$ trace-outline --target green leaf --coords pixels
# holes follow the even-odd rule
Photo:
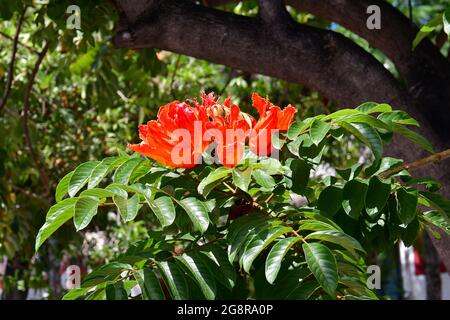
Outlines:
[[[139,285],[141,289],[142,295],[142,300],[164,300],[165,298],[164,294],[161,287],[159,280],[154,273],[153,269],[145,268],[146,269],[137,270],[133,271],[134,276]]]
[[[337,265],[336,260],[331,251],[325,246],[319,243],[304,243],[302,246],[305,256],[306,261],[309,268],[323,289],[334,299],[338,283],[338,278]]]
[[[40,228],[36,237],[35,248],[36,253],[42,244],[58,229],[66,222],[73,217],[74,213],[74,203],[71,204],[67,206],[61,207],[53,212],[49,217],[47,217],[46,221],[42,227]],[[65,199],[68,200],[76,200],[74,199]],[[63,203],[61,202],[56,205]]]
[[[132,270],[131,265],[123,263],[117,262],[112,262],[101,266],[97,268],[92,272],[85,277],[81,284],[81,287],[90,287],[98,285],[108,281],[112,281],[122,273],[122,272]]]
[[[50,208],[46,215],[46,219],[47,221],[50,217],[58,212],[62,211],[69,207],[74,207],[75,203],[77,202],[78,198],[67,198],[57,203]]]
[[[403,126],[398,124],[394,124],[393,127],[394,132],[398,133],[422,147],[424,149],[432,153],[435,153],[434,149],[432,145],[426,138],[419,134]]]
[[[392,127],[393,123],[401,124],[406,125],[413,125],[419,127],[419,123],[407,113],[403,111],[396,111],[398,110],[390,112],[384,113],[383,113],[378,116],[378,119],[386,123],[390,126]]]
[[[273,188],[276,184],[276,183],[273,177],[268,174],[264,171],[260,169],[255,169],[257,170],[253,170],[252,174],[257,184],[264,188],[269,189]]]
[[[92,219],[97,213],[99,203],[99,199],[94,197],[80,197],[76,203],[75,206],[74,218],[74,222],[77,232],[83,229],[89,224]]]
[[[354,219],[358,219],[362,210],[363,210],[368,186],[367,184],[361,181],[357,180],[352,180],[347,182],[343,190],[343,200],[342,204],[343,208],[347,215]]]
[[[302,134],[302,135],[298,137],[294,140],[287,144],[287,147],[290,152],[294,155],[298,157],[300,156],[299,154],[299,150],[301,145],[306,138],[310,140],[310,138],[308,134]]]
[[[261,252],[265,248],[277,238],[284,234],[292,231],[292,227],[277,226],[274,228],[265,229],[259,232],[251,242],[247,245],[243,254],[242,259],[244,271],[249,272],[253,262],[256,258]]]
[[[426,25],[422,26],[418,33],[417,33],[415,38],[413,41],[412,46],[414,50],[419,44],[425,38],[439,26],[442,20],[442,14],[439,14],[429,21]]]
[[[300,225],[298,229],[299,231],[304,230],[314,231],[329,230],[335,230],[335,227],[327,223],[322,221],[312,220],[302,220],[298,222]]]
[[[402,187],[396,192],[398,202],[397,203],[398,205],[397,210],[399,218],[402,223],[406,225],[410,223],[416,217],[416,213],[418,202],[418,196],[419,194],[417,189],[407,188]]]
[[[383,151],[382,142],[381,138],[375,129],[365,124],[356,123],[352,124],[343,121],[338,124],[343,128],[354,136],[359,140],[369,147],[374,155],[376,160],[381,158]]]
[[[104,189],[98,188],[91,188],[93,189],[88,189],[80,193],[80,197],[85,196],[90,196],[100,198],[104,198],[113,197],[114,195],[114,193],[112,191]]]
[[[440,212],[433,210],[424,213],[423,218],[430,223],[438,227],[450,235],[450,220],[447,216],[443,215]]]
[[[424,176],[424,177],[408,179],[405,184],[409,186],[417,184],[421,185],[425,185],[425,187],[428,191],[433,192],[439,190],[442,186],[441,182],[438,181],[433,178],[428,176]]]
[[[200,252],[204,254],[211,262],[211,269],[213,269],[216,280],[230,290],[234,287],[236,280],[236,271],[233,265],[229,261],[226,253],[220,246],[216,245],[209,245],[201,249],[203,250]]]
[[[108,284],[105,289],[106,297],[107,300],[126,300],[128,299],[128,295],[125,289],[124,290],[123,282],[119,282],[112,284]]]
[[[359,131],[361,135],[363,135],[368,142],[367,146],[371,149],[372,153],[374,154],[375,160],[381,159],[383,152],[383,146],[381,138],[377,131],[375,129],[368,125],[363,123],[353,123],[352,125]]]
[[[171,295],[174,300],[185,300],[189,299],[188,291],[188,287],[185,279],[185,275],[183,273],[175,263],[166,261],[160,261],[162,262],[157,262],[157,266],[160,271],[165,283],[167,284],[169,291]]]
[[[390,157],[383,157],[381,160],[379,167],[378,167],[375,172],[371,173],[369,169],[365,172],[370,175],[376,175],[395,167],[397,167],[403,164],[403,160]]]
[[[450,4],[446,9],[443,14],[443,22],[444,32],[448,35],[446,36],[450,37]]]
[[[384,104],[380,104],[373,102],[366,102],[357,107],[356,110],[367,114],[379,112],[390,112],[392,111],[392,107],[390,105],[383,103]]]
[[[231,264],[233,262],[240,249],[243,245],[248,236],[256,229],[266,227],[270,222],[263,216],[259,214],[255,214],[241,217],[235,220],[231,225],[227,237],[228,245],[228,258]]]
[[[328,186],[320,193],[318,201],[317,208],[322,211],[325,212],[328,217],[332,217],[338,212],[341,207],[343,198],[343,191],[341,188],[334,186]]]
[[[323,222],[331,226],[332,226],[333,229],[337,230],[342,231],[338,224],[337,224],[332,220],[326,217],[325,216],[323,212],[318,211],[314,210],[315,211],[301,211],[300,213],[307,218],[312,220],[316,220],[322,222]],[[302,221],[298,222],[301,223],[302,223]]]
[[[91,293],[89,293],[85,300],[106,300],[105,286],[101,286],[98,288],[96,287],[94,291]]]
[[[126,158],[109,157],[104,159],[93,169],[93,170],[89,178],[88,186],[88,190],[95,187],[105,178],[107,174],[113,170],[116,167],[120,165],[127,160],[126,159]]]
[[[324,121],[335,119],[341,117],[352,115],[359,114],[362,112],[356,109],[341,109],[328,115],[321,119]]]
[[[311,168],[309,164],[305,161],[301,159],[293,159],[290,164],[290,168],[292,172],[292,185],[291,190],[298,194],[302,194],[308,184],[310,173]]]
[[[374,176],[370,179],[365,201],[366,211],[370,217],[376,217],[382,210],[385,206],[389,197],[391,188],[390,184],[382,181],[376,176]]]
[[[432,208],[440,212],[450,218],[450,200],[447,199],[438,194],[424,191],[421,191],[420,194],[427,200],[428,200]]]
[[[73,171],[67,174],[61,179],[56,188],[55,197],[56,202],[58,202],[62,200],[64,196],[68,193],[68,189],[69,183],[73,174]]]
[[[208,207],[201,201],[194,197],[190,197],[177,202],[186,212],[194,225],[195,229],[199,231],[203,234],[208,229],[209,223]]]
[[[330,123],[325,122],[318,119],[317,119],[312,122],[310,130],[310,136],[314,144],[317,145],[324,139],[331,127]]]
[[[280,135],[280,133],[278,130],[274,130],[271,137],[272,147],[278,150],[281,150],[284,145],[286,141],[285,137]]]
[[[251,182],[252,172],[253,171],[252,167],[244,167],[238,166],[233,169],[232,173],[233,181],[236,186],[242,190],[246,192],[248,191],[248,188]]]
[[[87,182],[92,172],[99,162],[97,161],[89,161],[78,166],[74,171],[72,177],[71,175],[70,181],[68,187],[68,192],[70,197],[74,197],[84,186]]]
[[[284,265],[283,264],[274,286],[269,284],[265,281],[264,273],[260,272],[256,275],[255,284],[255,293],[256,299],[263,299],[284,300],[288,299],[297,300],[308,300],[311,296],[320,286],[315,279],[311,278],[312,274],[308,268],[303,264],[294,268],[289,268]],[[310,288],[312,283],[314,284],[314,288]],[[259,286],[263,284],[263,288]],[[260,270],[265,271],[262,268]]]
[[[301,132],[304,127],[305,127],[305,123],[304,123],[301,121],[297,121],[293,123],[292,123],[289,128],[287,134],[288,138],[292,140],[294,140]]]
[[[406,247],[412,246],[419,233],[420,229],[420,224],[417,218],[415,218],[412,222],[408,224],[406,228],[403,231],[401,235],[401,239],[405,244]]]
[[[284,257],[292,246],[296,243],[301,240],[301,237],[289,237],[280,240],[273,246],[268,255],[266,260],[265,267],[265,274],[267,281],[272,285],[276,279],[282,263]]]
[[[152,171],[152,168],[149,160],[144,160],[134,169],[129,179],[129,182],[127,183],[134,183],[140,179],[145,176]]]
[[[117,207],[121,216],[125,222],[128,222],[134,220],[138,212],[140,207],[139,202],[140,198],[138,194],[136,194],[129,199],[116,195],[113,196],[113,201]]]
[[[375,127],[390,131],[390,127],[382,121],[374,117],[364,114],[360,114],[356,115],[348,116],[339,121],[344,121],[348,123],[363,123],[371,127]]]
[[[357,240],[350,236],[342,232],[334,230],[322,230],[324,231],[319,231],[308,234],[305,238],[305,240],[319,240],[333,243],[341,246],[346,249],[352,253],[355,249],[364,253],[365,251]]]
[[[114,184],[109,185],[104,189],[110,191],[116,195],[125,198],[129,197],[128,196],[128,194],[127,190],[125,190],[124,185],[121,185],[113,183]]]
[[[131,176],[133,171],[142,161],[140,158],[130,158],[117,169],[113,177],[113,181],[116,183],[123,184],[128,184],[128,182]]]
[[[364,164],[356,163],[350,167],[342,169],[336,169],[337,173],[344,179],[348,181],[355,179],[359,175],[363,168]]]
[[[176,259],[182,263],[189,271],[199,286],[206,299],[211,300],[215,299],[216,293],[216,284],[214,278],[214,276],[211,271],[207,266],[204,261],[205,257],[194,253],[185,253],[180,256],[176,256]]]
[[[202,180],[198,186],[198,192],[205,197],[216,187],[218,183],[222,182],[222,179],[224,179],[229,176],[232,172],[232,168],[220,167],[216,169],[210,173],[207,177]]]
[[[69,290],[62,298],[62,300],[76,300],[84,296],[88,292],[90,288],[76,288]]]
[[[160,223],[163,228],[172,225],[175,219],[176,215],[175,208],[173,202],[171,198],[167,196],[162,196],[154,200],[147,199],[147,202],[150,208],[156,216]]]

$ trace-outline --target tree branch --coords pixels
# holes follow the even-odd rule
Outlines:
[[[447,127],[450,120],[450,73],[450,64],[434,45],[426,38],[416,49],[412,50],[412,42],[419,29],[404,15],[387,1],[379,0],[325,0],[321,1],[311,0],[285,0],[292,6],[337,23],[366,39],[370,45],[379,49],[387,55],[394,63],[405,82],[410,95],[416,102],[417,106],[425,116],[433,125],[445,147],[450,147],[450,132]],[[366,26],[367,15],[366,10],[369,5],[376,5],[380,7],[382,24],[380,30],[369,30]]]
[[[396,105],[408,106],[407,93],[400,88],[396,81],[383,66],[370,55],[351,41],[334,32],[296,24],[291,26],[284,36],[274,35],[271,26],[262,23],[261,19],[236,15],[183,1],[166,0],[154,6],[145,0],[132,10],[148,12],[146,16],[133,14],[122,18],[114,41],[117,47],[142,48],[152,47],[171,51],[222,64],[251,73],[263,74],[296,83],[300,83],[319,91],[332,100],[343,105],[356,105],[367,100],[367,96]],[[129,6],[127,1],[117,0],[117,4],[125,15]]]
[[[19,36],[26,12],[28,7],[26,6],[23,11],[18,20],[15,35],[13,39],[13,45],[11,57],[9,65],[8,74],[8,76],[4,92],[2,98],[0,102],[0,112],[6,104],[12,86],[14,75],[14,67],[18,44],[19,40]]]
[[[407,164],[398,166],[390,169],[381,173],[380,176],[385,179],[390,177],[395,174],[400,172],[403,170],[414,170],[431,164],[437,162],[450,158],[450,149],[446,150],[421,159],[415,161]]]
[[[27,49],[33,53],[38,54],[38,51],[32,47],[22,42],[18,41],[17,44]],[[0,36],[4,37],[6,39],[10,40],[14,42],[14,37],[9,36],[9,35],[2,31],[0,31]]]
[[[41,181],[42,182],[47,193],[48,193],[49,187],[48,183],[49,181],[45,171],[33,146],[29,127],[28,122],[29,115],[30,99],[33,86],[34,85],[36,76],[39,70],[41,64],[44,58],[48,51],[49,47],[49,42],[47,42],[39,54],[32,71],[31,72],[28,77],[28,82],[25,91],[23,105],[22,119],[25,138],[26,143],[35,166],[39,173]]]

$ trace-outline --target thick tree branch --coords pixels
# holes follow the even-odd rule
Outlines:
[[[17,49],[19,41],[19,37],[21,29],[25,16],[28,7],[25,7],[22,13],[19,17],[17,24],[15,35],[13,39],[13,45],[11,57],[8,70],[8,76],[2,98],[0,102],[0,112],[6,104],[10,92],[14,77],[14,67],[17,51]]]
[[[384,52],[395,64],[400,74],[405,80],[409,94],[415,101],[417,106],[421,111],[431,122],[446,147],[450,147],[450,131],[447,126],[450,121],[450,64],[430,41],[426,39],[413,51],[412,42],[418,29],[407,17],[386,1],[380,0],[325,0],[321,1],[311,0],[286,0],[287,3],[297,8],[337,23],[363,37],[373,46]],[[378,5],[381,9],[381,30],[369,30],[366,26],[367,15],[366,10],[369,5]]]
[[[32,71],[31,72],[28,77],[28,82],[25,91],[23,105],[22,119],[25,138],[26,143],[35,166],[39,173],[42,184],[45,189],[47,193],[49,189],[48,181],[49,182],[48,178],[44,169],[41,164],[39,157],[34,148],[32,141],[28,122],[29,116],[29,111],[31,94],[35,79],[38,72],[41,64],[44,58],[48,51],[49,47],[49,42],[47,42],[39,54]]]
[[[344,105],[356,105],[366,100],[367,96],[375,97],[380,101],[386,101],[399,105],[406,105],[407,95],[400,87],[392,76],[374,58],[345,37],[333,32],[300,25],[292,26],[283,37],[273,35],[273,30],[259,19],[236,15],[182,1],[167,0],[154,7],[148,2],[140,2],[140,12],[148,12],[147,16],[136,16],[133,12],[137,10],[135,6],[130,17],[127,17],[128,1],[115,1],[122,9],[126,18],[122,18],[114,43],[119,47],[139,48],[152,47],[168,50],[222,64],[252,73],[259,73],[302,84],[319,91],[332,100]]]

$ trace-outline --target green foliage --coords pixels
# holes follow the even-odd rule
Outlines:
[[[413,42],[413,48],[415,48],[419,45],[421,41],[434,32],[442,30],[450,39],[450,6],[447,6],[444,12],[441,12],[436,15],[427,23],[421,27],[415,38]]]
[[[240,165],[232,169],[214,165],[203,164],[194,169],[170,169],[131,154],[100,161],[91,161],[81,165],[63,178],[57,189],[56,204],[50,209],[36,242],[36,250],[66,221],[73,217],[76,229],[85,228],[108,208],[115,206],[125,224],[137,219],[149,219],[153,223],[144,247],[137,251],[131,247],[114,261],[96,269],[83,280],[82,287],[89,290],[75,289],[66,294],[65,299],[123,299],[130,296],[126,286],[139,285],[142,299],[217,299],[236,296],[263,299],[329,299],[378,298],[366,286],[367,275],[365,268],[368,252],[379,252],[401,239],[407,243],[413,242],[421,227],[433,224],[449,233],[450,203],[435,192],[439,185],[430,178],[413,179],[403,172],[386,176],[387,172],[402,165],[402,160],[382,157],[382,147],[388,142],[381,138],[395,132],[411,137],[406,125],[418,125],[407,113],[399,113],[386,104],[367,103],[355,109],[342,110],[326,116],[316,116],[293,124],[285,136],[280,159],[260,158],[248,151]],[[338,168],[339,176],[322,179],[312,175],[322,161],[325,147],[346,136],[353,136],[372,150],[373,161],[365,164],[352,163],[348,168]],[[300,206],[291,201],[294,196],[302,196],[307,200]],[[425,139],[414,132],[415,141],[424,146]],[[418,210],[418,203],[430,208],[425,214]],[[432,191],[418,191],[417,185],[426,185]]]
[[[172,278],[159,271],[159,264],[181,248],[206,255],[206,263],[215,275],[217,298],[239,297],[308,299],[322,297],[323,291],[304,261],[298,237],[288,232],[271,241],[270,235],[292,228],[304,238],[313,232],[337,230],[355,238],[369,251],[376,242],[385,245],[399,239],[413,239],[418,226],[434,224],[449,232],[448,209],[444,200],[436,194],[439,183],[430,179],[411,179],[400,182],[404,188],[426,188],[430,193],[419,193],[418,202],[431,208],[404,226],[399,219],[404,215],[393,185],[389,200],[376,221],[369,219],[365,208],[364,185],[368,185],[370,177],[388,169],[383,158],[366,173],[367,166],[352,162],[360,153],[359,145],[369,145],[379,159],[390,132],[379,122],[362,114],[380,113],[377,118],[388,125],[418,125],[408,115],[385,104],[367,103],[358,108],[335,111],[335,106],[316,92],[302,86],[258,75],[252,75],[207,62],[167,52],[148,49],[138,50],[117,49],[111,44],[116,12],[108,1],[77,1],[82,13],[82,32],[67,29],[65,11],[70,1],[52,1],[47,5],[39,5],[29,0],[0,1],[0,27],[5,36],[13,37],[19,16],[28,5],[20,37],[10,97],[0,117],[0,145],[0,255],[6,255],[11,263],[25,265],[15,286],[21,288],[48,286],[46,273],[64,256],[77,257],[88,241],[83,236],[93,230],[104,230],[109,244],[98,250],[89,244],[87,267],[107,264],[110,273],[67,294],[66,299],[86,298],[91,299],[120,298],[130,294],[130,286],[139,284],[145,299],[169,298],[163,292],[194,295],[200,291],[188,270],[175,261],[182,275],[186,276],[185,290],[166,284]],[[251,111],[246,99],[252,91],[267,93],[282,106],[295,100],[301,122],[296,122],[278,144],[285,154],[280,163],[261,160],[256,164],[238,166],[213,183],[205,181],[206,176],[218,168],[212,167],[200,172],[170,172],[165,168],[152,167],[151,162],[123,154],[124,145],[136,137],[135,126],[156,114],[156,107],[167,102],[167,95],[176,98],[194,97],[201,89],[235,97],[244,110]],[[240,239],[232,252],[232,265],[228,260],[228,232],[235,223],[243,219],[240,214],[252,215],[265,209],[275,219],[284,219],[283,225],[264,225],[252,233],[252,239]],[[35,164],[25,143],[22,119],[24,89],[37,54],[48,40],[51,48],[44,59],[31,92],[29,122],[32,142],[41,163]],[[371,296],[366,290],[355,292],[357,285],[345,273],[350,271],[339,245],[319,240],[329,247],[337,259],[339,284],[355,296]],[[321,192],[331,184],[342,191],[342,205],[332,217],[336,222],[324,220],[330,213],[316,211]],[[12,41],[0,34],[0,88],[5,88]],[[419,24],[444,9],[445,1],[436,1],[430,5],[424,0],[413,14]],[[312,177],[320,161],[330,163],[341,176],[332,183]],[[238,4],[229,4],[223,8],[241,15],[257,15],[257,1],[246,1]],[[293,17],[303,23],[324,28],[330,27],[329,22],[289,8]],[[395,72],[388,60],[352,34],[346,34]],[[303,196],[309,209],[300,214],[290,200],[293,193]],[[239,265],[244,248],[251,249],[246,256],[248,275]],[[76,216],[78,227],[90,223],[77,233],[69,221]],[[103,161],[82,165],[72,179],[78,164],[103,157]],[[40,168],[48,174],[48,183],[44,184],[39,175]],[[263,263],[280,242],[280,247],[273,253],[269,267]],[[421,141],[413,132],[403,130],[412,140]],[[111,260],[124,260],[123,265],[110,265]],[[359,283],[364,283],[364,270],[360,269]],[[4,290],[8,291],[11,281],[4,279]],[[254,198],[261,207],[248,206]],[[62,292],[50,292],[50,297],[57,298]],[[233,195],[223,182],[234,189]],[[412,216],[411,210],[407,210],[408,221]],[[364,132],[370,129],[370,141]],[[328,116],[313,117],[322,112]],[[205,189],[196,190],[202,182]],[[119,275],[128,272],[123,281]],[[265,271],[272,270],[266,280]]]

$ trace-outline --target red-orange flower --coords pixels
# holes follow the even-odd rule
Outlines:
[[[198,164],[202,153],[209,144],[201,139],[201,135],[204,131],[208,122],[208,118],[204,109],[202,106],[193,107],[183,102],[175,101],[161,107],[158,113],[158,119],[150,121],[145,125],[140,125],[139,128],[140,137],[143,141],[139,144],[128,145],[128,148],[168,166],[182,168],[191,168]],[[193,138],[200,134],[200,139]],[[194,134],[195,130],[199,130],[199,133]],[[188,150],[189,154],[185,154]]]
[[[213,94],[206,95],[202,93],[202,104],[211,120],[210,132],[212,132],[212,139],[217,143],[216,150],[219,160],[225,167],[235,167],[243,157],[244,146],[250,130],[256,123],[255,119],[249,115],[241,111],[239,107],[231,102],[229,97],[222,103],[218,103],[218,99],[215,99]]]
[[[273,104],[267,99],[261,97],[256,93],[252,93],[252,104],[258,111],[260,117],[252,131],[249,144],[252,151],[259,156],[269,156],[272,152],[272,134],[278,130],[281,131],[286,131],[291,123],[297,110],[291,105],[289,105],[283,110],[279,107]]]
[[[260,156],[269,156],[272,152],[272,134],[278,130],[286,131],[293,120],[296,109],[290,105],[283,110],[256,94],[252,95],[253,106],[258,110],[260,117],[258,121],[248,114],[241,111],[237,105],[231,103],[228,97],[222,104],[212,93],[208,94],[202,93],[202,104],[194,100],[189,101],[195,106],[182,102],[175,101],[160,108],[157,120],[150,121],[145,125],[139,125],[141,143],[127,146],[132,150],[149,157],[167,166],[183,168],[191,168],[200,163],[202,154],[211,142],[216,142],[216,153],[219,160],[225,167],[235,167],[243,157],[244,145],[248,142],[252,151]]]

